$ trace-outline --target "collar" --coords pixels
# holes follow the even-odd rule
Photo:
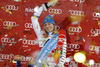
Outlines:
[[[48,38],[50,39],[54,33],[55,32],[48,32]]]
[[[54,32],[49,32],[47,33],[49,37],[50,36],[54,34]]]

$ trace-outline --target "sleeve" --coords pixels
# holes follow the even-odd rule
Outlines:
[[[43,46],[42,42],[43,44],[42,38],[43,40],[43,36],[40,25],[38,21],[39,17],[41,14],[43,10],[43,9],[42,5],[39,9],[38,7],[38,11],[34,13],[32,17],[31,16],[31,21],[33,25],[33,28],[35,32],[38,39],[39,45],[39,47],[43,47]]]

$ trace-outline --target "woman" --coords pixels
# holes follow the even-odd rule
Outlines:
[[[63,30],[59,31],[61,32],[57,31],[57,29],[55,27],[55,23],[52,16],[50,15],[48,15],[44,18],[43,23],[44,30],[42,31],[38,21],[39,17],[43,11],[45,11],[50,7],[54,6],[58,0],[56,0],[54,1],[42,4],[42,6],[38,8],[39,9],[35,12],[34,13],[32,17],[31,16],[32,25],[33,23],[33,28],[37,36],[39,44],[39,47],[43,47],[42,48],[40,52],[35,61],[34,67],[44,67],[42,66],[50,67],[48,66],[55,67],[51,65],[53,64],[49,65],[51,64],[47,63],[49,61],[46,61],[46,59],[50,54],[51,56],[51,52],[53,54],[53,58],[54,62],[52,63],[57,63],[57,65],[55,66],[60,67],[64,67],[64,63],[66,58],[66,42],[65,31]]]

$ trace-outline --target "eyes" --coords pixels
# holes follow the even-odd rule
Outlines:
[[[45,23],[44,26],[51,25],[51,23],[47,22],[49,23]]]

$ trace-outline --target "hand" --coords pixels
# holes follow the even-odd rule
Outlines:
[[[55,6],[55,4],[59,1],[57,0],[50,0],[52,1],[42,4],[42,6],[45,12],[46,11],[47,11],[48,8]]]
[[[47,5],[50,7],[56,6],[54,5],[59,1],[57,0],[51,0],[50,3],[49,1]]]

